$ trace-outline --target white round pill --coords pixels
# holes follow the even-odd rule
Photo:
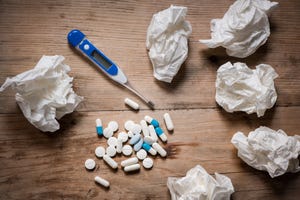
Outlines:
[[[107,140],[107,144],[110,146],[116,147],[117,145],[117,138],[115,137],[111,137]]]
[[[104,137],[109,138],[113,136],[113,132],[111,128],[108,127],[104,129],[103,132]]]
[[[92,159],[87,159],[85,162],[85,168],[88,170],[93,170],[95,168],[96,164],[94,160]]]
[[[153,160],[150,158],[148,157],[143,160],[143,164],[144,168],[149,169],[153,167]]]
[[[95,154],[98,158],[102,158],[105,154],[105,148],[101,146],[98,146],[95,150]]]
[[[108,146],[106,149],[106,154],[111,157],[114,157],[116,154],[116,148],[112,146]]]
[[[124,125],[125,129],[128,131],[130,131],[131,130],[133,125],[136,124],[131,120],[129,120],[125,122]]]
[[[128,134],[125,132],[120,132],[118,135],[118,139],[121,139],[123,143],[127,142],[128,138]]]
[[[131,130],[133,134],[139,134],[140,133],[142,129],[141,125],[137,124],[135,124],[133,125]]]
[[[136,154],[136,155],[139,160],[143,160],[147,157],[147,153],[144,149],[140,149]]]
[[[108,123],[108,127],[112,129],[113,132],[116,132],[117,131],[119,127],[117,122],[115,121],[111,121]]]
[[[130,156],[132,154],[132,150],[133,151],[131,146],[129,145],[124,145],[122,149],[122,153],[126,156]]]

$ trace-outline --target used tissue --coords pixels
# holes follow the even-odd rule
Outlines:
[[[69,66],[63,63],[64,57],[56,55],[57,56],[44,56],[40,59],[35,68],[20,74],[12,78],[7,78],[4,84],[1,86],[0,91],[1,92],[10,86],[17,92],[15,96],[16,100],[24,115],[32,125],[44,132],[48,131],[53,132],[60,128],[59,124],[56,119],[59,119],[65,115],[72,112],[83,99],[84,98],[79,96],[72,90],[72,80],[74,79],[66,74],[71,70]]]
[[[267,14],[275,7],[279,4],[276,2],[271,2],[267,0],[237,0],[229,9],[225,14],[222,19],[213,19],[211,22],[211,35],[212,39],[206,40],[200,40],[200,42],[205,44],[210,48],[215,48],[219,46],[226,48],[227,54],[235,57],[244,58],[252,54],[261,46],[266,42],[270,34],[270,27]]]
[[[187,11],[187,7],[175,6],[171,5],[169,8],[155,14],[154,14],[150,24],[148,28],[147,33],[146,46],[149,51],[148,53],[153,66],[153,74],[156,79],[166,82],[170,83],[179,70],[182,64],[187,57],[188,53],[188,38],[192,31],[192,28],[189,22],[185,20],[185,18]]]
[[[275,131],[267,127],[262,126],[249,133],[248,138],[241,132],[236,132],[231,141],[234,146],[238,149],[238,155],[242,160],[255,169],[267,171],[272,178],[282,175],[287,172],[299,172],[300,170],[299,161],[298,157],[300,153],[300,136],[287,136],[285,132],[281,130]]]
[[[237,62],[232,65],[229,61],[220,67],[217,72],[216,87],[216,102],[228,112],[243,111],[249,114],[253,113],[257,113],[258,118],[259,117],[263,116],[266,110],[272,107],[275,103],[277,99],[277,94],[274,85],[274,79],[279,76],[275,71],[270,65],[262,64],[258,65],[255,70],[251,70],[245,63],[241,63]]]
[[[210,175],[209,175],[204,168],[198,165],[188,171],[185,177],[180,178],[170,177],[168,178],[167,185],[170,191],[172,200],[187,200],[185,199],[194,200],[229,200],[231,195],[234,191],[234,189],[231,180],[227,177],[223,175],[215,173],[216,180]]]

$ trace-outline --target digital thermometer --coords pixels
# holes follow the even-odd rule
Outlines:
[[[68,37],[68,41],[70,45],[74,47],[78,50],[91,61],[99,68],[109,77],[122,85],[127,88],[138,96],[144,101],[152,108],[154,107],[154,103],[147,99],[131,86],[127,78],[120,68],[106,56],[90,42],[80,30],[73,30],[69,32]]]

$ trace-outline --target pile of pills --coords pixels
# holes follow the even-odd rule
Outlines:
[[[140,170],[141,165],[146,169],[151,169],[154,163],[152,158],[148,157],[148,153],[154,156],[158,155],[162,157],[167,157],[167,152],[159,143],[159,138],[163,143],[167,143],[167,137],[157,120],[149,116],[145,116],[139,123],[129,120],[124,123],[124,127],[126,131],[119,132],[117,136],[114,136],[119,129],[119,124],[115,121],[110,121],[107,127],[103,129],[102,122],[100,119],[96,119],[96,131],[99,136],[104,136],[107,140],[107,147],[99,146],[95,149],[95,154],[97,158],[101,158],[113,169],[118,169],[118,163],[112,158],[119,154],[130,157],[135,151],[135,156],[124,160],[121,162],[121,166],[125,172],[130,172]],[[174,127],[170,114],[166,113],[163,115],[166,126],[169,131],[173,131]],[[95,161],[92,159],[87,159],[85,163],[86,170],[93,170],[96,165]],[[109,182],[101,177],[96,176],[94,181],[105,187],[109,187]],[[139,164],[140,160],[141,164]]]

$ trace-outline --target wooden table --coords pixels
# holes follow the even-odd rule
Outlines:
[[[36,129],[26,120],[15,102],[13,90],[9,90],[0,94],[0,199],[171,199],[166,184],[168,176],[184,176],[187,170],[200,163],[210,174],[218,172],[227,176],[231,179],[235,189],[232,199],[300,199],[300,174],[288,174],[272,179],[267,173],[253,169],[237,157],[237,152],[230,141],[235,132],[242,131],[246,134],[263,124],[275,130],[282,129],[290,135],[299,134],[300,100],[300,74],[299,70],[300,36],[299,32],[300,4],[298,0],[279,1],[279,6],[270,17],[271,35],[265,45],[258,49],[256,53],[243,60],[227,56],[223,48],[209,49],[197,40],[210,38],[209,21],[214,18],[221,18],[234,0],[220,1],[198,0],[190,1],[57,1],[32,1],[1,0],[0,5],[0,84],[4,82],[6,77],[11,77],[34,67],[42,55],[62,55],[66,58],[65,63],[72,67],[70,75],[74,77],[74,91],[85,98],[76,111],[60,120],[61,128],[57,133],[45,134]],[[153,170],[141,169],[139,173],[126,174],[120,169],[113,171],[101,160],[94,157],[94,150],[99,145],[106,145],[106,139],[97,137],[95,131],[95,119],[101,117],[105,126],[111,120],[117,120],[121,126],[128,119],[139,121],[146,115],[150,115],[162,122],[164,112],[169,112],[174,120],[175,130],[173,134],[169,134],[168,150],[176,150],[166,159],[155,158]],[[275,80],[278,97],[276,106],[266,112],[265,116],[260,118],[242,113],[227,113],[215,104],[215,85],[217,67],[228,61],[241,61],[253,68],[258,64],[265,63],[272,65],[280,76]],[[145,46],[146,31],[153,14],[168,7],[172,4],[188,6],[187,20],[191,22],[193,29],[189,42],[189,56],[171,85],[155,80]],[[132,84],[155,103],[156,109],[152,111],[131,93],[111,82],[92,65],[85,60],[68,46],[66,38],[67,33],[74,28],[83,30],[95,44],[124,69]],[[123,101],[126,96],[138,101],[142,109],[138,112],[134,112],[124,105]],[[93,180],[97,174],[112,182],[109,191],[95,184]],[[95,158],[98,167],[92,172],[85,171],[84,163],[87,158]],[[116,159],[119,163],[125,156],[117,156]]]

